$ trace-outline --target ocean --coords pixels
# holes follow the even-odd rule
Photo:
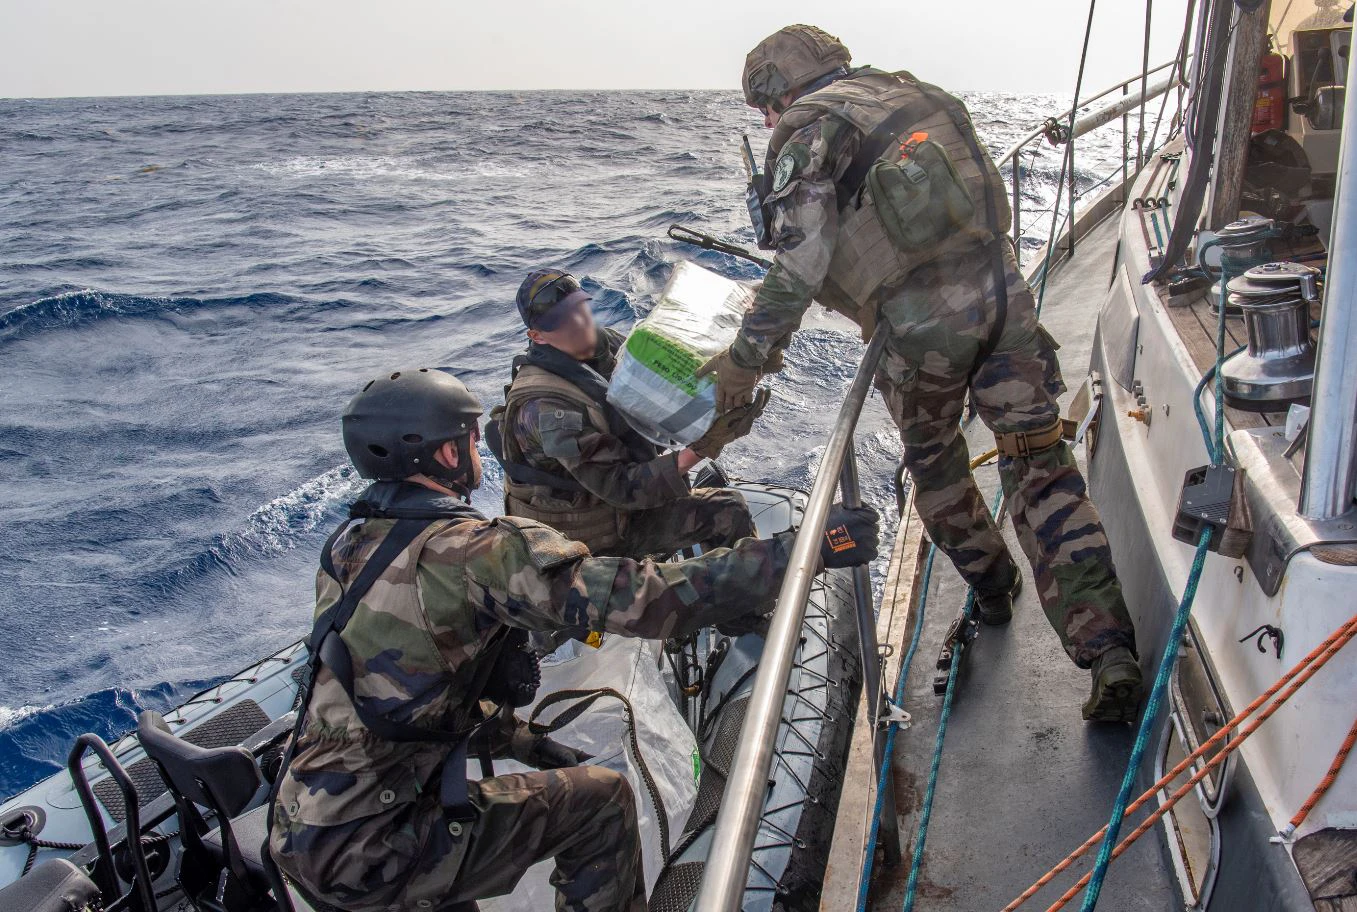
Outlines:
[[[0,669],[0,796],[12,794],[58,769],[78,733],[121,734],[143,708],[164,709],[303,635],[309,629],[317,551],[362,483],[347,467],[339,432],[339,410],[367,379],[389,369],[450,365],[487,404],[500,400],[510,360],[526,342],[512,300],[523,275],[538,265],[563,266],[592,290],[598,322],[624,330],[649,308],[674,262],[688,258],[735,278],[758,279],[759,269],[733,258],[684,248],[663,236],[674,222],[750,244],[737,142],[746,131],[758,149],[765,140],[761,120],[732,92],[422,93],[0,100],[0,607],[6,654]],[[721,463],[735,476],[809,488],[832,420],[862,352],[855,326],[813,307],[772,384],[774,397],[755,433],[729,448]],[[967,93],[981,139],[996,154],[1067,101],[1055,96]],[[856,438],[866,497],[891,517],[898,440],[877,396],[872,396]],[[1045,146],[1024,164],[1025,252],[1042,245],[1062,152]],[[1119,162],[1119,129],[1081,139],[1079,186],[1092,187]],[[502,496],[499,470],[486,452],[486,481],[474,503],[497,514]]]

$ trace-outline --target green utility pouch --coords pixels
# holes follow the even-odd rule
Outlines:
[[[867,171],[866,183],[886,235],[902,253],[917,253],[940,244],[971,224],[975,213],[974,205],[943,146],[925,139],[913,146],[908,158],[899,161],[879,160]]]

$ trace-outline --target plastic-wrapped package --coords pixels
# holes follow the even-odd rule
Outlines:
[[[715,418],[714,380],[710,377],[697,378],[693,375],[701,364],[727,347],[734,339],[754,295],[753,289],[688,262],[677,263],[654,309],[634,326],[621,352],[609,385],[608,400],[635,430],[653,442],[666,447],[686,446],[701,438]]]
[[[534,704],[559,691],[613,688],[629,700],[642,757],[658,790],[666,815],[671,841],[676,842],[696,798],[698,764],[695,738],[673,701],[660,670],[661,642],[609,635],[598,650],[571,640],[543,660],[541,685]],[[555,740],[595,755],[591,763],[621,772],[627,777],[635,796],[647,890],[652,889],[664,864],[656,808],[629,747],[625,707],[614,697],[599,698],[578,718],[552,735]],[[481,912],[514,912],[555,908],[555,892],[548,879],[554,863],[550,859],[531,867],[510,895],[479,901]],[[528,772],[528,768],[509,760],[496,760],[495,773]],[[548,722],[575,703],[571,701],[548,707],[538,721]],[[531,715],[532,706],[517,710],[522,719]]]

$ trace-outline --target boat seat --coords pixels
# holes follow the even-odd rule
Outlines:
[[[259,878],[267,878],[267,872],[262,858],[263,844],[267,836],[267,819],[268,805],[264,804],[231,820],[231,830],[235,838],[244,866]],[[215,828],[202,837],[203,844],[222,866],[226,866],[226,857],[220,828]]]
[[[177,805],[183,849],[178,874],[179,885],[199,908],[230,912],[291,912],[288,897],[272,898],[272,878],[262,853],[267,821],[267,805],[243,812],[255,801],[264,782],[252,753],[240,746],[204,748],[173,735],[160,713],[145,711],[138,718],[138,737],[148,757],[156,764]],[[202,809],[215,816],[218,826],[210,829]]]
[[[37,865],[31,871],[0,890],[0,908],[9,912],[78,912],[82,910],[102,907],[103,900],[99,889],[84,871],[64,858],[51,858]]]

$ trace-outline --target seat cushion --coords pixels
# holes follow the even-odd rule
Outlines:
[[[8,912],[70,912],[101,907],[102,903],[99,890],[82,869],[64,859],[54,857],[39,864],[18,880],[0,889],[0,908]]]
[[[246,867],[253,873],[265,878],[266,874],[262,859],[263,844],[267,835],[267,821],[268,805],[264,804],[242,815],[231,820],[231,827]],[[213,829],[202,838],[205,846],[222,860],[224,860],[220,829]]]

